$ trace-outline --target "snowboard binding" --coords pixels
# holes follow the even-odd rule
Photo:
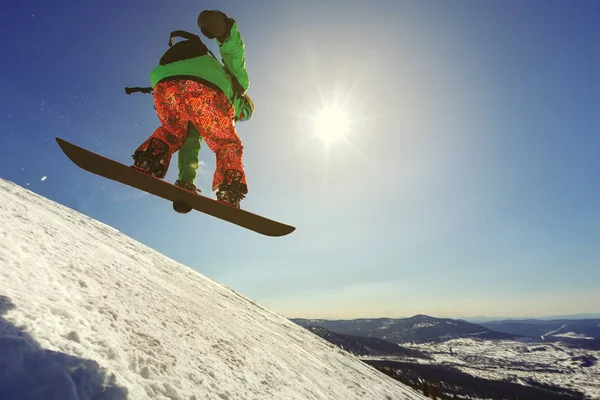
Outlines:
[[[169,146],[166,142],[155,138],[152,138],[146,150],[142,151],[137,151],[131,156],[134,160],[133,168],[142,172],[160,179],[164,178],[167,172],[170,161]]]
[[[240,201],[245,197],[244,194],[247,193],[247,189],[246,185],[241,183],[242,173],[233,169],[225,170],[225,175],[223,183],[218,188],[216,195],[218,201],[232,206],[236,208],[240,208]]]

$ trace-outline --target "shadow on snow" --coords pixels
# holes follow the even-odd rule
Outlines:
[[[114,374],[107,377],[105,370],[95,361],[77,357],[54,351],[44,349],[30,336],[6,320],[4,316],[9,310],[15,307],[10,298],[0,295],[0,399],[7,400],[120,400],[127,399],[127,389],[116,385]]]

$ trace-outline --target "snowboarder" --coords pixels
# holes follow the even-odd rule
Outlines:
[[[202,138],[216,156],[216,168],[211,189],[216,192],[217,200],[238,208],[248,189],[242,160],[243,148],[235,127],[235,122],[249,120],[254,110],[253,103],[246,93],[250,84],[245,62],[244,44],[235,21],[219,10],[205,10],[200,13],[197,22],[202,33],[209,39],[216,38],[223,64],[218,61],[197,36],[183,31],[171,32],[170,48],[163,55],[158,65],[150,74],[155,106],[161,125],[133,154],[134,163],[132,167],[160,179],[166,175],[172,154],[179,150],[178,159],[179,175],[175,185],[193,192],[197,191],[194,183],[198,167],[198,156]],[[174,37],[182,37],[187,39],[174,44]]]

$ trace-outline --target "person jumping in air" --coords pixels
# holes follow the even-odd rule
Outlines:
[[[250,119],[254,110],[253,101],[245,94],[249,87],[249,78],[245,63],[244,44],[235,21],[219,10],[205,10],[198,16],[198,26],[203,34],[210,39],[216,38],[223,64],[219,62],[202,42],[199,36],[183,31],[172,31],[168,50],[163,55],[158,65],[150,74],[155,106],[161,125],[133,154],[134,163],[131,167],[158,178],[165,178],[172,154],[179,150],[178,159],[179,175],[175,185],[193,192],[197,191],[195,184],[201,140],[203,139],[216,156],[216,168],[211,189],[216,192],[217,200],[238,208],[248,189],[243,163],[243,146],[234,126],[236,122]],[[186,39],[174,44],[174,37],[181,37]]]

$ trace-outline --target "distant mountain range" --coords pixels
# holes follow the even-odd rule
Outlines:
[[[493,330],[523,336],[540,338],[547,341],[580,342],[584,342],[600,338],[600,319],[578,319],[570,320],[566,319],[552,320],[548,320],[526,319],[527,320],[507,320],[482,322],[480,325]]]
[[[381,339],[393,343],[440,341],[458,338],[466,338],[470,337],[491,340],[525,340],[529,339],[556,342],[558,341],[591,349],[599,348],[600,332],[600,319],[546,320],[529,319],[517,320],[488,321],[477,324],[462,320],[443,318],[437,318],[424,315],[417,315],[413,317],[396,319],[386,318],[342,320],[302,319],[292,319],[293,322],[305,327],[321,327],[335,333]]]
[[[488,316],[457,317],[453,319],[459,319],[475,323],[480,323],[485,322],[505,320],[541,320],[545,321],[552,320],[570,320],[593,319],[600,319],[600,314],[588,313],[581,313],[577,314],[557,315],[551,316],[529,317],[524,316],[518,317],[496,316],[492,317]]]
[[[382,339],[393,343],[434,341],[468,337],[493,340],[515,340],[521,337],[517,334],[498,332],[483,326],[465,321],[442,318],[436,318],[424,315],[417,315],[410,318],[397,319],[387,318],[344,320],[333,320],[292,319],[293,322],[305,327],[321,327],[333,332],[349,335]]]
[[[428,355],[420,351],[403,347],[378,338],[357,336],[348,335],[332,332],[322,327],[310,326],[305,327],[310,331],[331,343],[345,350],[358,356],[397,356],[410,358],[431,359]]]

